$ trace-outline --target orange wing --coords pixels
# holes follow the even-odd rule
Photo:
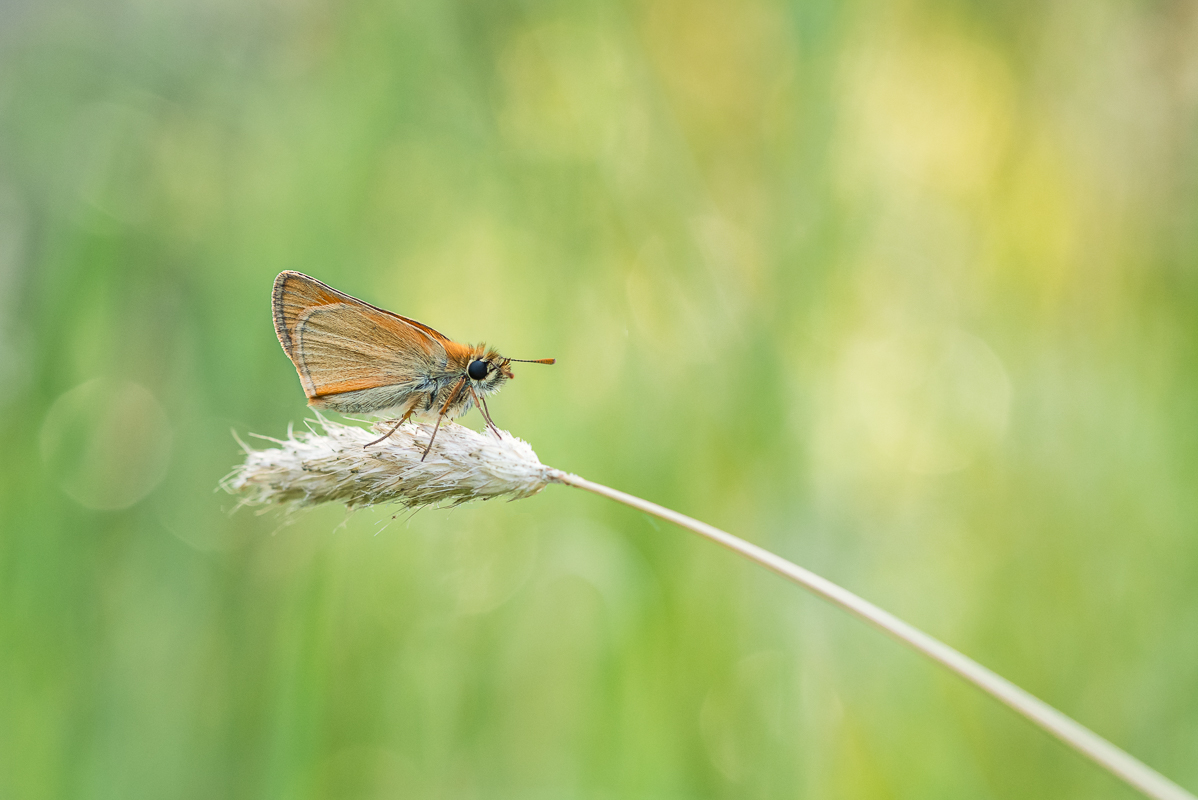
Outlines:
[[[285,271],[276,278],[273,294],[273,310],[276,332],[283,348],[295,366],[310,404],[337,407],[335,403],[315,402],[333,395],[394,386],[400,394],[407,384],[414,384],[446,358],[446,346],[455,344],[431,327],[365,303],[298,272]]]

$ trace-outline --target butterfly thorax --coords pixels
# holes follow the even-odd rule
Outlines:
[[[496,393],[508,379],[514,377],[505,358],[494,349],[481,344],[468,346],[449,341],[443,345],[446,353],[444,361],[438,359],[422,377],[418,385],[412,387],[411,397],[397,410],[400,416],[433,422],[441,414],[450,419],[463,415],[476,406],[482,396]]]

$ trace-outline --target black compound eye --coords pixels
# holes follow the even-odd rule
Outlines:
[[[475,360],[468,365],[467,374],[472,380],[479,381],[483,380],[487,376],[489,366],[487,362],[482,360]]]

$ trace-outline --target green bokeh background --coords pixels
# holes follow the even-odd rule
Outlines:
[[[1198,786],[1198,8],[1189,2],[568,2],[8,1],[0,11],[0,798],[1130,798],[1132,792],[1012,714],[836,609],[702,541],[591,496],[555,486],[534,499],[421,512],[314,510],[293,521],[243,510],[214,487],[240,457],[231,432],[279,435],[308,416],[296,375],[273,336],[268,293],[278,270],[300,269],[364,299],[521,358],[558,357],[556,368],[525,366],[491,406],[498,423],[531,442],[544,462],[673,506],[795,559],[953,644],[1195,790]]]

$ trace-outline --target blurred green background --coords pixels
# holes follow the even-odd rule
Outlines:
[[[520,358],[558,357],[556,368],[526,366],[491,406],[498,423],[530,441],[544,462],[672,506],[780,552],[943,638],[1195,790],[1198,786],[1198,6],[1186,2],[568,2],[7,1],[0,16],[0,798],[1127,798],[1132,792],[1004,709],[842,613],[703,541],[586,494],[556,487],[531,500],[408,514],[324,508],[287,520],[242,510],[214,487],[240,458],[231,432],[279,435],[308,417],[300,385],[271,328],[269,292],[278,270],[300,269],[354,295]]]

